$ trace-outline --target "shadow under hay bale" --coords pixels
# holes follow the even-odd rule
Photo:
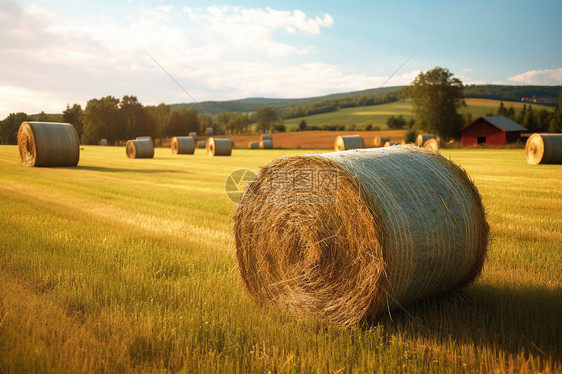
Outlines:
[[[374,138],[374,146],[377,147],[382,147],[388,142],[390,142],[390,137],[384,137],[378,136]]]
[[[207,154],[210,156],[230,156],[232,151],[232,143],[230,139],[222,138],[211,138],[213,137],[207,139],[206,146]]]
[[[562,164],[562,134],[541,134],[535,133],[529,137],[526,143],[525,149],[527,162],[532,165],[543,164]]]
[[[251,296],[259,302],[285,308],[299,315],[308,315],[334,324],[351,325],[429,296],[460,288],[472,282],[480,273],[486,253],[489,229],[479,193],[464,170],[438,154],[415,146],[396,147],[329,153],[321,155],[295,155],[273,161],[259,170],[257,179],[248,185],[233,215],[237,262],[243,283]]]
[[[357,135],[346,135],[342,136],[338,136],[335,141],[334,146],[335,151],[341,151],[348,150],[352,149],[365,148],[364,140],[361,136]]]
[[[134,140],[128,140],[125,145],[126,149],[126,153],[128,158],[154,158],[154,145],[150,137],[140,139],[138,138]]]
[[[193,137],[189,136],[190,137],[173,137],[171,141],[171,149],[173,154],[194,154],[195,148],[195,141]]]
[[[424,147],[423,146],[428,140],[436,138],[434,134],[419,134],[416,139],[416,145],[420,147]]]
[[[78,164],[80,152],[80,145],[77,133],[73,125],[67,123],[45,122],[29,122],[25,121],[20,125],[17,136],[19,151],[22,165],[31,167],[36,166],[75,166]]]

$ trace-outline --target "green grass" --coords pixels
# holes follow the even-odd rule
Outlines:
[[[481,279],[461,293],[439,296],[407,307],[408,313],[398,312],[345,330],[258,306],[245,294],[236,269],[230,215],[234,204],[227,199],[223,185],[230,171],[240,168],[256,169],[259,165],[293,151],[233,150],[233,157],[208,157],[198,149],[196,155],[173,156],[168,149],[157,149],[154,160],[128,160],[122,147],[83,147],[78,168],[21,168],[16,146],[0,146],[0,373],[37,372],[67,373],[88,372],[325,372],[329,373],[378,372],[561,372],[561,353],[562,264],[562,215],[561,165],[529,166],[522,150],[445,150],[443,154],[465,167],[482,193],[493,237]]]
[[[290,119],[283,121],[288,131],[294,131],[302,120],[305,120],[309,126],[316,126],[320,127],[329,126],[354,126],[358,130],[364,130],[367,125],[372,124],[373,127],[377,126],[382,130],[388,130],[387,119],[391,116],[397,116],[402,115],[408,121],[414,117],[410,100],[405,100],[386,104],[353,108],[347,108],[332,112]],[[471,113],[473,119],[486,115],[490,113],[496,114],[500,105],[500,101],[496,100],[480,99],[466,99],[467,106],[460,109],[461,114]],[[515,102],[503,102],[507,110],[512,105],[516,112],[519,112],[523,106],[523,103]],[[546,109],[551,112],[554,107],[532,104],[534,110]]]

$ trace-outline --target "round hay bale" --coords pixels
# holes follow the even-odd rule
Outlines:
[[[416,145],[420,147],[421,147],[430,139],[434,139],[436,138],[434,134],[419,134],[416,139]]]
[[[103,138],[105,139],[101,139],[100,141],[100,145],[103,146],[108,146],[108,142],[107,139]]]
[[[153,158],[154,154],[154,146],[152,140],[149,138],[142,139],[128,140],[126,143],[126,153],[128,158]]]
[[[203,149],[206,148],[206,141],[204,140],[200,140],[198,141],[197,142],[197,148]]]
[[[430,149],[434,151],[438,151],[440,150],[440,146],[439,142],[434,138],[430,138],[432,139],[427,140],[423,145],[424,148]]]
[[[206,127],[205,134],[207,136],[212,136],[214,135],[214,131],[212,127],[208,127],[207,129]]]
[[[230,156],[232,151],[232,143],[230,139],[222,138],[213,138],[211,137],[207,139],[206,148],[208,156]]]
[[[377,147],[382,147],[386,144],[384,143],[390,142],[390,137],[384,137],[378,136],[374,138],[374,146]]]
[[[272,141],[272,135],[270,134],[262,134],[260,137],[260,141],[262,142],[267,140]]]
[[[257,149],[260,148],[260,142],[250,142],[249,144],[249,148],[253,149]]]
[[[295,155],[275,160],[260,169],[257,178],[249,183],[233,215],[237,262],[243,283],[250,295],[260,303],[281,307],[299,315],[307,315],[338,325],[351,325],[426,297],[462,287],[472,282],[481,271],[487,248],[489,229],[479,193],[464,170],[440,155],[423,148],[408,145],[404,146],[330,153],[319,155]]]
[[[191,132],[190,131],[189,136],[195,138],[197,137],[197,133],[195,132]]]
[[[385,141],[384,147],[388,147],[400,145],[402,144],[398,142],[391,142],[387,141],[386,143]]]
[[[526,143],[525,149],[527,162],[532,165],[543,164],[562,164],[562,134],[541,134],[535,133],[529,137]]]
[[[75,166],[78,164],[80,152],[80,144],[78,136],[74,126],[68,123],[42,122],[31,122],[25,121],[20,125],[17,136],[18,146],[22,165],[31,167],[36,166]]]
[[[171,149],[173,154],[194,154],[195,148],[195,142],[193,137],[173,137],[171,141]]]
[[[364,141],[362,137],[358,135],[347,135],[343,136],[339,136],[336,138],[334,147],[335,151],[341,151],[360,148],[364,148],[365,146]]]
[[[272,140],[262,140],[260,143],[260,148],[267,149],[273,149],[273,144]]]

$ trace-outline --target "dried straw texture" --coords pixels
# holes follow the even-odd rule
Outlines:
[[[527,162],[532,165],[543,164],[562,164],[562,134],[539,134],[535,133],[529,137],[526,143],[525,149]]]
[[[264,140],[260,142],[260,148],[267,149],[273,149],[273,144],[272,140]]]
[[[208,127],[207,129],[206,127],[205,134],[207,136],[212,136],[214,135],[214,131],[212,127]]]
[[[432,138],[428,140],[423,144],[423,147],[434,151],[439,151],[441,147],[440,146],[439,142],[434,138]]]
[[[249,146],[251,149],[256,149],[260,148],[260,142],[251,142],[250,141]]]
[[[207,139],[206,148],[208,156],[230,156],[232,151],[232,143],[230,139],[220,138],[211,138],[213,137]]]
[[[171,149],[173,154],[194,154],[195,148],[195,141],[193,137],[173,137],[171,141]]]
[[[259,302],[284,308],[300,315],[308,315],[330,323],[342,325],[351,325],[428,296],[463,287],[473,281],[481,271],[486,252],[489,231],[479,193],[467,174],[455,164],[434,152],[414,146],[393,147],[340,152],[321,155],[298,155],[278,159],[263,167],[254,181],[248,185],[233,215],[237,261],[242,280],[250,295]],[[337,186],[318,176],[337,174]],[[312,174],[312,181],[313,188],[306,188]]]
[[[21,158],[22,165],[31,167],[36,166],[76,166],[79,160],[80,148],[79,138],[75,129],[72,124],[64,123],[34,122],[23,122],[20,126],[17,137],[19,151]]]
[[[365,146],[364,141],[362,137],[358,135],[349,135],[345,136],[339,136],[336,138],[334,147],[335,151],[341,151],[353,149],[364,148]]]
[[[417,136],[416,140],[416,144],[420,147],[421,147],[430,139],[434,139],[436,138],[434,134],[421,134]]]
[[[401,145],[401,143],[395,142],[389,142],[387,141],[384,145],[384,147],[389,147],[394,146]]]
[[[382,147],[384,146],[386,142],[390,142],[390,137],[382,137],[378,136],[374,138],[374,146],[377,147]]]
[[[101,139],[100,141],[100,145],[103,146],[108,146],[108,142],[107,139],[103,138],[105,139]]]
[[[126,143],[126,153],[128,158],[153,158],[154,154],[154,146],[152,140],[149,138],[142,139],[128,140]]]
[[[204,140],[199,140],[201,141],[197,141],[197,148],[201,148],[202,149],[206,148],[206,141]]]

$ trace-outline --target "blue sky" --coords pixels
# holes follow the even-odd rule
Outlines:
[[[525,84],[562,85],[562,1],[362,1],[324,1],[304,3],[300,1],[238,1],[234,2],[146,0],[106,1],[0,0],[0,119],[12,112],[61,112],[69,104],[78,103],[84,107],[88,99],[108,96],[136,95],[143,104],[173,103],[197,101],[238,99],[248,97],[307,97],[379,87],[392,75],[385,86],[408,85],[420,71],[426,71],[436,66],[446,67],[466,84]],[[188,96],[158,65],[162,66],[184,87]]]

